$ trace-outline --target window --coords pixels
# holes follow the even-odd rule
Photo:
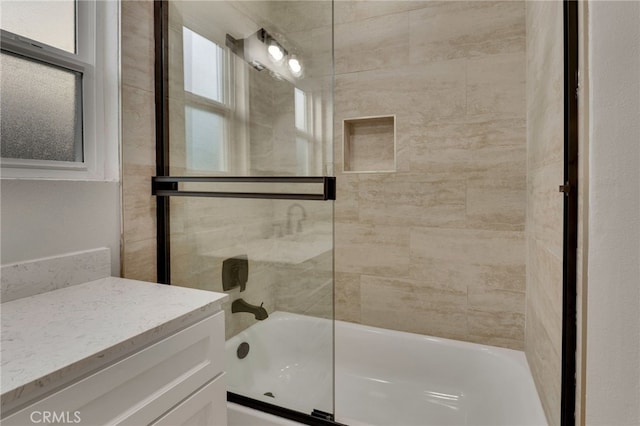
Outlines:
[[[105,165],[105,159],[117,159],[118,140],[117,117],[118,112],[117,73],[117,2],[88,1],[82,0],[35,1],[3,0],[0,22],[1,35],[0,44],[0,87],[2,95],[0,102],[1,161],[3,177],[94,179],[117,179],[117,160]]]
[[[1,130],[3,141],[1,150],[2,158],[46,160],[52,160],[64,162],[83,162],[82,125],[82,72],[53,65],[3,51],[0,57],[0,66],[2,69]]]
[[[228,51],[214,42],[183,26],[183,57],[184,71],[186,165],[188,170],[200,172],[229,172],[229,135],[231,131],[232,101],[231,84],[232,70]]]
[[[309,175],[313,150],[312,114],[311,103],[306,93],[298,88],[294,88],[294,105],[296,136],[296,153],[297,175]]]

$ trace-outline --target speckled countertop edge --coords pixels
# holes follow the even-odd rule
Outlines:
[[[224,294],[113,277],[109,277],[78,285],[0,304],[1,326],[1,404],[3,411],[11,410],[52,391],[67,383],[161,339],[218,311],[222,302],[228,297]]]

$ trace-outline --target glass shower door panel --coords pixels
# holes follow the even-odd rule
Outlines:
[[[332,1],[171,1],[167,2],[168,46],[169,145],[167,161],[170,177],[185,179],[161,188],[168,191],[193,191],[189,194],[163,193],[169,197],[170,284],[228,293],[229,299],[224,306],[227,344],[226,374],[229,392],[308,414],[316,410],[333,414],[333,201],[310,200],[319,188],[324,191],[321,177],[333,174],[333,134]],[[263,198],[241,198],[240,192]]]
[[[172,197],[170,209],[171,219],[171,284],[227,293],[230,299],[224,304],[226,326],[226,367],[228,391],[308,414],[316,410],[333,414],[333,201]]]

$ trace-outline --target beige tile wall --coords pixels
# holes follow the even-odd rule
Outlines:
[[[336,306],[339,319],[517,348],[524,346],[524,202],[525,196],[524,5],[519,2],[380,2],[336,2],[336,169],[338,177],[338,199],[336,206]],[[128,277],[155,280],[155,201],[150,195],[148,178],[154,174],[152,2],[123,2],[123,28],[132,28],[123,33],[123,110],[132,112],[123,114],[124,260],[123,274]],[[397,172],[392,174],[341,174],[341,118],[397,114]],[[423,34],[430,25],[442,25],[437,16],[459,17],[460,25],[447,25],[430,38]],[[203,265],[206,261],[193,259],[183,265],[192,265],[204,284],[214,272]],[[317,48],[314,57],[320,75],[325,51]],[[384,36],[377,41],[362,36],[363,31],[370,35],[383,27]],[[315,24],[312,32],[326,37],[330,29]],[[282,293],[282,300],[301,298],[294,293]],[[260,265],[252,265],[252,271],[261,272]],[[312,305],[299,309],[313,312]]]
[[[121,78],[122,174],[123,196],[122,204],[123,220],[122,263],[122,277],[156,282],[156,215],[155,198],[151,194],[151,176],[155,175],[154,53],[153,14],[153,0],[145,1],[121,1]]]
[[[526,231],[527,251],[527,286],[525,350],[549,424],[554,425],[560,424],[562,299],[562,259],[563,197],[557,186],[563,182],[563,47],[562,1],[534,1],[526,3],[527,49],[527,213]]]
[[[526,192],[525,13],[524,2],[494,2],[342,1],[335,3],[335,114],[335,142],[337,183],[335,250],[337,318],[376,326],[522,349],[524,345],[525,295],[525,208]],[[342,174],[342,120],[346,118],[396,114],[397,146],[397,169],[395,173]]]

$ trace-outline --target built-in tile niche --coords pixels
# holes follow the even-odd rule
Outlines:
[[[364,117],[347,119],[343,120],[343,138],[344,172],[355,172],[359,173],[376,172],[396,172],[396,144],[395,115],[386,116]]]

